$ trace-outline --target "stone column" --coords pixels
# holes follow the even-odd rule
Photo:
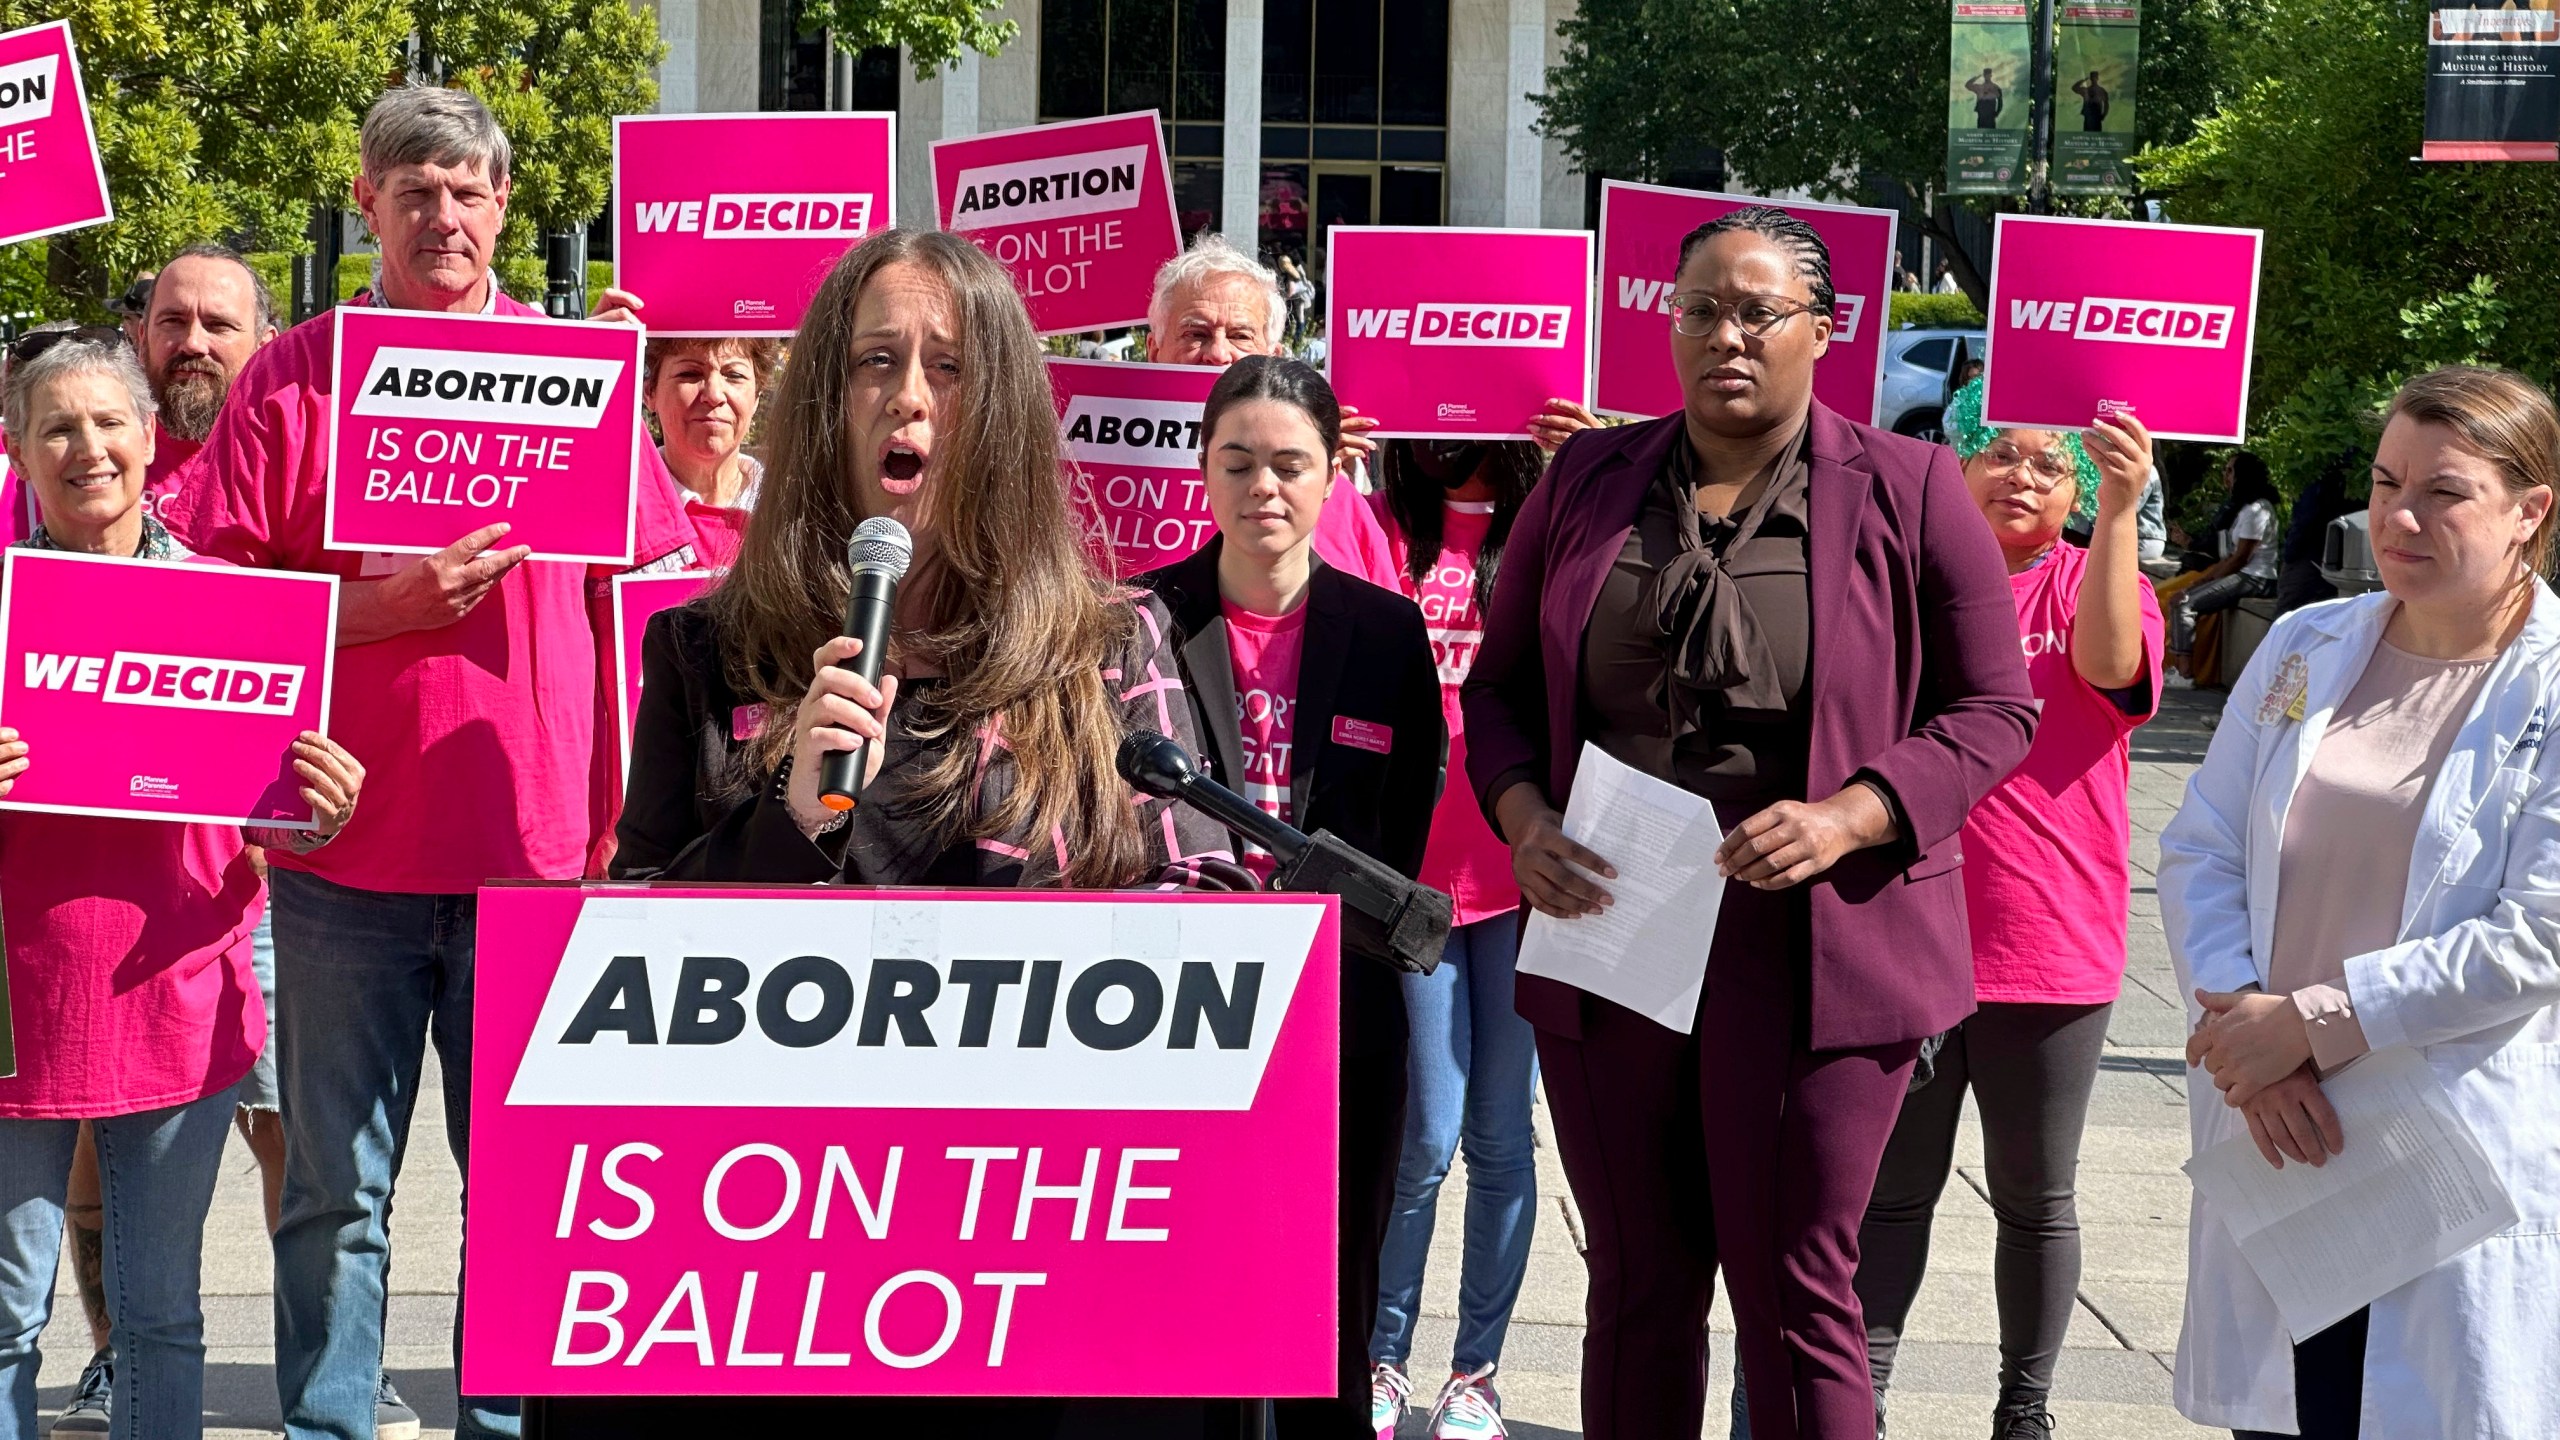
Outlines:
[[[1257,250],[1261,200],[1259,131],[1261,127],[1264,0],[1228,0],[1222,172],[1223,202],[1221,228],[1230,241],[1249,254]]]
[[[658,114],[691,114],[699,110],[699,80],[700,0],[657,0],[655,8],[660,37],[668,52],[658,68]]]
[[[1544,173],[1543,139],[1532,129],[1539,113],[1529,96],[1545,89],[1547,0],[1508,0],[1508,49],[1504,112],[1504,155],[1502,224],[1513,227],[1535,227],[1541,223]]]

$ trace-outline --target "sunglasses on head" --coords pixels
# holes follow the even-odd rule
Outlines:
[[[119,326],[84,326],[71,329],[42,331],[23,335],[10,346],[7,357],[12,365],[29,362],[62,343],[73,342],[110,347],[122,347],[130,343]]]

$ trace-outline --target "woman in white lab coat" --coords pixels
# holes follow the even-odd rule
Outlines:
[[[2198,1151],[2246,1133],[2269,1164],[2312,1163],[2378,1137],[2340,1131],[2319,1079],[2372,1050],[2414,1046],[2447,1090],[2509,1190],[2520,1220],[2317,1335],[2290,1338],[2268,1293],[2206,1200],[2196,1198],[2174,1398],[2187,1417],[2242,1434],[2461,1440],[2560,1435],[2560,762],[2544,739],[2560,708],[2560,598],[2535,576],[2548,560],[2560,468],[2560,414],[2533,383],[2504,372],[2452,366],[2411,380],[2394,400],[2374,463],[2370,533],[2386,591],[2308,608],[2279,620],[2235,688],[2207,756],[2163,842],[2157,882],[2170,946],[2199,1023],[2189,1047],[2192,1141]]]

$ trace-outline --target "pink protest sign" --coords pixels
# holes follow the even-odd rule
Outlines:
[[[614,122],[615,284],[642,299],[649,333],[662,336],[790,336],[827,272],[848,248],[893,222],[896,117],[886,113],[620,115]]]
[[[1327,241],[1329,377],[1342,400],[1377,418],[1380,437],[1528,438],[1527,421],[1552,397],[1588,403],[1591,388],[1589,308],[1592,236],[1587,232],[1420,227],[1333,227]]]
[[[288,750],[302,731],[325,731],[335,653],[336,577],[11,548],[0,573],[0,723],[16,728],[29,745],[30,764],[0,808],[301,829],[313,827]]]
[[[452,315],[343,306],[333,313],[337,328],[334,433],[329,461],[324,541],[327,549],[432,553],[493,522],[512,526],[502,544],[532,546],[536,559],[628,564],[634,547],[639,451],[637,392],[644,336],[636,327],[522,317]]]
[[[624,766],[627,770],[637,704],[641,696],[643,643],[648,622],[656,613],[684,605],[719,581],[717,572],[695,571],[670,574],[627,574],[615,576],[612,582],[614,645],[618,659],[616,709]]]
[[[1682,389],[1670,359],[1670,299],[1675,292],[1680,242],[1693,228],[1737,209],[1766,204],[1810,223],[1829,248],[1834,295],[1834,328],[1829,348],[1815,368],[1814,393],[1824,403],[1851,420],[1873,424],[1878,413],[1897,218],[1892,211],[1720,194],[1606,180],[1601,202],[1597,409],[1604,413],[1647,418],[1677,412],[1683,405]]]
[[[932,157],[939,224],[971,239],[1008,266],[1042,335],[1146,324],[1154,272],[1182,248],[1159,117],[1148,111],[1037,126],[934,143]]]
[[[0,35],[0,245],[104,223],[114,216],[68,21],[56,21]]]
[[[1985,421],[1993,426],[2051,429],[2085,428],[2104,408],[2129,409],[2158,438],[2234,443],[2244,440],[2263,231],[2003,214],[1997,218],[1986,347]]]
[[[501,886],[481,891],[473,1077],[474,1167],[469,1179],[462,1384],[474,1394],[1330,1395],[1334,1382],[1338,951],[1334,900],[1299,896]]]
[[[1089,552],[1116,575],[1131,577],[1190,556],[1217,530],[1201,477],[1199,428],[1205,399],[1222,372],[1215,368],[1051,358],[1047,363],[1062,430],[1062,463],[1072,506],[1086,533]]]

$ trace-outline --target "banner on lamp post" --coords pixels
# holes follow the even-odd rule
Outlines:
[[[2034,0],[1952,0],[1945,193],[1953,195],[2024,195],[2028,187]]]
[[[2051,176],[2056,194],[2130,194],[2137,186],[2127,158],[2138,148],[2136,98],[2139,78],[2140,0],[2060,0],[2056,14],[2056,103]]]

